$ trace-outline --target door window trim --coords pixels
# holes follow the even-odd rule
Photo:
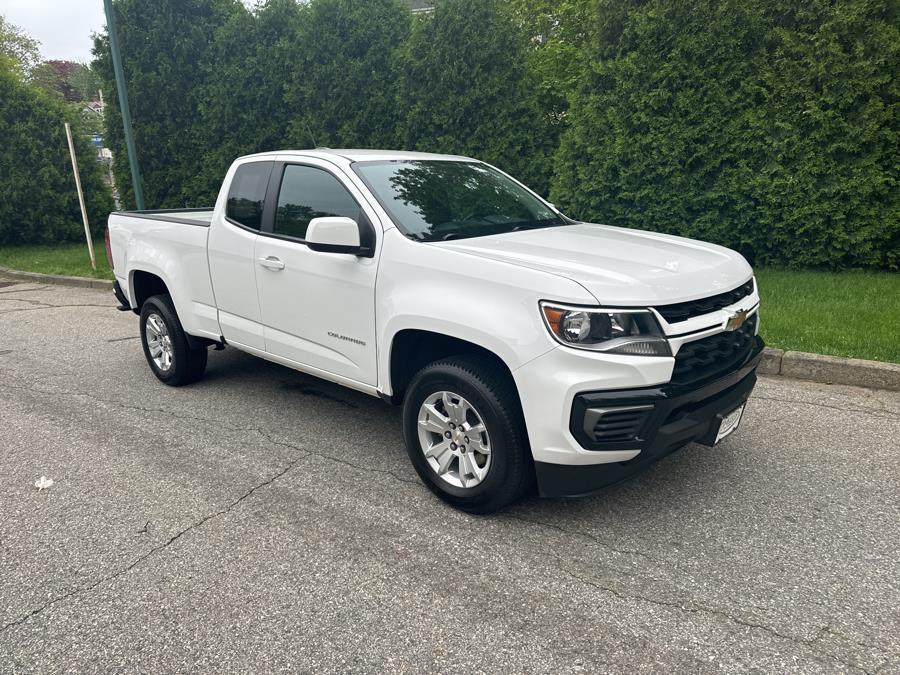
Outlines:
[[[361,247],[369,251],[364,257],[374,257],[377,241],[377,236],[373,223],[360,202],[337,173],[325,167],[314,164],[299,161],[275,160],[267,188],[259,235],[293,243],[309,246],[308,242],[302,238],[274,232],[274,226],[278,200],[287,166],[297,166],[319,170],[328,173],[341,185],[359,209],[360,217],[357,223],[360,233],[360,239]]]
[[[269,191],[271,187],[271,178],[275,168],[277,161],[269,159],[258,159],[240,163],[236,168],[230,179],[229,192],[225,197],[225,205],[223,211],[223,220],[246,231],[255,234],[260,234],[265,226],[265,217],[269,199]],[[253,228],[231,218],[228,214],[228,201],[230,197],[231,189],[235,177],[242,168],[253,164],[269,164],[269,177],[264,197],[263,211],[261,215],[259,229]]]

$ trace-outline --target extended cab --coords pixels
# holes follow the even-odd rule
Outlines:
[[[719,246],[673,236],[573,221],[514,179],[490,165],[465,157],[400,152],[320,149],[259,154],[234,161],[213,209],[111,213],[106,240],[121,309],[139,313],[144,354],[154,375],[169,385],[185,385],[203,376],[209,346],[234,348],[404,406],[401,425],[410,459],[425,484],[448,503],[471,512],[490,512],[511,503],[535,483],[543,496],[583,495],[619,480],[690,442],[713,445],[735,430],[754,384],[763,344],[758,335],[759,296],[751,268],[740,254]]]

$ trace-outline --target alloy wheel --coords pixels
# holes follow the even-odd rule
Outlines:
[[[444,481],[456,487],[471,488],[481,483],[487,475],[491,464],[491,445],[489,436],[481,415],[469,401],[454,392],[440,391],[430,395],[421,404],[418,417],[418,435],[421,449],[432,470]]]

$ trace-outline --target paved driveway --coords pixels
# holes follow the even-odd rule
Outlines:
[[[133,314],[116,312],[106,292],[19,284],[0,288],[0,671],[112,670],[491,671],[900,672],[900,395],[762,379],[748,408],[742,430],[715,450],[693,445],[604,496],[574,501],[527,500],[498,517],[474,518],[443,507],[418,481],[401,446],[398,412],[373,399],[233,351],[211,352],[207,379],[178,391],[158,384],[143,361]],[[44,473],[55,486],[38,493],[33,484]]]

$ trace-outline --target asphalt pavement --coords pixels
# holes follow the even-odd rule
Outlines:
[[[761,378],[738,432],[714,449],[690,445],[635,479],[596,497],[577,500],[526,500],[498,516],[472,517],[445,507],[420,484],[401,446],[398,411],[372,398],[230,350],[211,352],[206,379],[177,390],[158,383],[143,360],[135,315],[117,312],[109,292],[28,284],[0,286],[0,672],[116,671],[469,672],[900,672],[900,394]],[[39,492],[33,483],[44,474],[54,485]]]

